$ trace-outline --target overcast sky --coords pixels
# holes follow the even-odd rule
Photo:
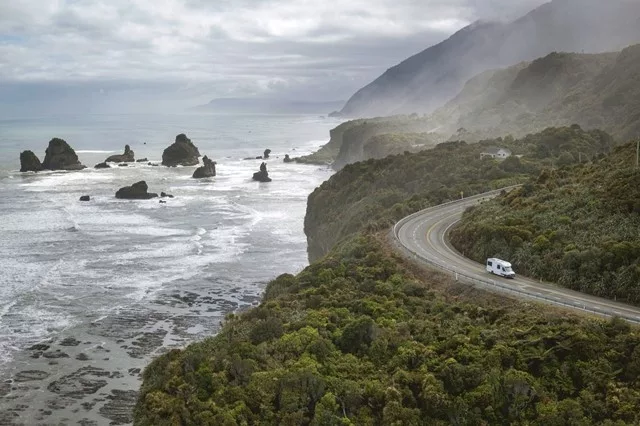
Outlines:
[[[264,96],[281,98],[330,100],[345,99],[397,62],[446,38],[454,32],[477,19],[514,18],[546,1],[542,0],[18,0],[0,0],[0,84],[6,97],[38,98],[49,93],[55,97],[61,89],[89,91],[97,97],[120,93],[180,99],[198,103],[217,97],[239,97]]]

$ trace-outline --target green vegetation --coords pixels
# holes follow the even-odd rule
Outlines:
[[[415,152],[412,133],[430,132],[424,147],[429,147],[439,142],[462,140],[471,143],[494,138],[507,134],[520,137],[551,127],[567,126],[575,123],[586,129],[603,129],[622,142],[640,133],[640,43],[619,52],[596,54],[559,53],[555,52],[531,62],[523,62],[507,68],[482,72],[468,81],[457,96],[428,116],[404,115],[371,119],[360,119],[345,123],[335,129],[337,136],[317,153],[299,160],[306,161],[313,159],[325,163],[333,162],[334,169],[339,170],[350,163],[408,151]],[[381,134],[381,139],[374,138]]]
[[[576,164],[578,156],[568,149],[560,158],[565,167],[544,170],[534,179],[519,189],[467,211],[461,223],[451,234],[451,240],[458,249],[479,262],[493,255],[513,262],[516,272],[554,282],[567,287],[600,296],[640,305],[640,170],[635,168],[636,150],[635,142],[617,148],[611,155],[583,164]]]
[[[337,156],[343,143],[343,135],[346,130],[350,128],[359,125],[366,120],[353,120],[351,121],[346,121],[335,128],[330,130],[330,141],[316,152],[307,156],[295,157],[294,160],[299,163],[314,164],[331,164]]]
[[[515,141],[511,136],[469,145],[463,142],[443,143],[432,149],[413,154],[408,153],[382,159],[350,164],[315,190],[309,197],[305,219],[305,232],[307,236],[309,256],[312,261],[326,254],[338,241],[364,229],[370,231],[387,229],[400,218],[426,207],[459,198],[461,193],[467,196],[510,185],[525,182],[532,176],[537,176],[543,168],[569,161],[585,160],[599,153],[609,152],[615,142],[608,134],[598,131],[585,132],[577,126],[551,129]],[[502,162],[480,157],[481,152],[491,145],[510,148],[515,156]]]
[[[411,275],[399,260],[388,254],[376,238],[359,236],[335,249],[329,256],[305,269],[296,277],[285,274],[268,284],[262,305],[243,314],[229,316],[219,335],[181,350],[174,350],[152,362],[144,373],[144,381],[135,413],[135,425],[172,425],[458,425],[533,424],[556,425],[619,425],[640,423],[640,381],[640,334],[621,320],[603,322],[545,309],[544,315],[534,306],[475,293],[460,300],[460,291],[469,292],[469,288],[455,286],[436,273],[419,279]]]
[[[427,120],[415,114],[407,116],[396,116],[354,120],[343,123],[330,131],[331,140],[314,154],[296,158],[296,162],[319,164],[333,163],[334,169],[339,170],[347,164],[373,157],[380,158],[391,154],[417,150],[414,145],[421,144],[423,149],[434,145],[438,142],[442,142],[447,139],[442,135],[422,133],[428,130],[430,126]],[[401,137],[396,135],[401,133],[406,134]],[[369,146],[372,141],[373,145]]]
[[[517,140],[510,137],[468,145],[463,142],[444,143],[431,150],[348,165],[309,197],[309,212],[318,236],[339,232],[340,243],[326,239],[326,255],[295,276],[285,273],[268,284],[261,305],[243,313],[227,316],[219,335],[158,357],[145,370],[135,414],[135,425],[314,425],[630,425],[640,423],[640,332],[618,318],[606,321],[492,295],[464,286],[437,272],[422,273],[391,252],[382,233],[394,219],[426,206],[457,197],[460,190],[469,194],[537,177],[537,182],[523,185],[522,196],[536,197],[541,185],[549,193],[576,171],[604,184],[600,192],[610,192],[608,211],[636,210],[638,181],[633,179],[611,186],[595,171],[606,162],[628,173],[629,147],[617,150],[609,157],[599,159],[614,145],[611,137],[600,131],[586,132],[576,126],[552,129]],[[480,158],[480,153],[491,144],[506,147],[518,155],[501,162]],[[585,196],[583,208],[593,209],[592,201]],[[595,159],[593,164],[575,164],[576,160]],[[521,192],[515,191],[503,198],[502,203]],[[547,168],[570,164],[551,173]]]
[[[553,53],[528,63],[522,63],[508,68],[484,72],[470,80],[459,94],[447,104],[435,111],[429,120],[441,126],[440,132],[455,133],[456,129],[463,128],[468,132],[465,139],[470,142],[489,137],[510,133],[516,136],[538,131],[549,126],[561,126],[576,123],[587,129],[601,128],[620,140],[636,136],[640,131],[640,49],[640,45],[633,45],[620,52],[598,54]]]

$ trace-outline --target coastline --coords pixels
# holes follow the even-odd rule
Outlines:
[[[26,349],[19,350],[0,372],[0,425],[65,424],[99,425],[104,424],[130,424],[141,381],[141,372],[154,358],[174,348],[181,348],[216,334],[225,315],[246,309],[259,303],[267,282],[284,272],[296,273],[308,263],[302,223],[308,194],[332,173],[330,169],[307,165],[281,165],[284,152],[305,153],[319,145],[318,131],[329,124],[303,117],[291,122],[281,118],[257,121],[254,130],[265,132],[260,136],[251,136],[251,145],[236,147],[232,137],[223,148],[215,144],[224,134],[201,142],[200,149],[223,164],[217,177],[205,183],[190,179],[192,171],[181,168],[153,168],[138,164],[104,171],[52,172],[21,174],[13,168],[6,170],[5,193],[42,201],[55,197],[55,207],[72,206],[72,217],[79,221],[72,228],[59,230],[70,241],[98,245],[104,237],[103,245],[131,247],[132,254],[115,263],[89,264],[98,279],[85,283],[76,270],[63,271],[67,277],[76,277],[78,287],[94,288],[91,298],[104,296],[108,314],[92,311],[89,304],[83,317],[60,330],[50,326],[54,337],[36,341]],[[134,177],[154,181],[159,190],[168,190],[177,197],[158,210],[158,201],[123,203],[112,198],[118,182],[135,182]],[[113,294],[136,289],[132,276],[123,276],[122,289],[111,282],[114,265],[121,274],[136,268],[146,281],[160,280],[135,292],[135,297],[120,308],[110,305]],[[265,145],[274,149],[269,171],[275,181],[265,186],[249,178],[260,161],[242,161],[247,152],[263,152]],[[180,273],[158,274],[165,268],[171,268],[180,253],[171,253],[175,246],[198,262],[181,262],[181,268],[192,264],[190,272],[180,279]],[[104,158],[109,150],[82,146],[78,150],[84,163],[90,165]],[[56,298],[57,308],[73,305],[75,311],[85,295],[69,294],[69,299]],[[136,153],[142,157],[161,152],[162,142],[154,141]],[[114,214],[118,220],[98,226],[93,220],[103,214]],[[148,223],[121,222],[128,213],[151,219]],[[92,204],[77,204],[79,190],[92,195]],[[136,265],[136,250],[143,250],[144,265]],[[237,133],[250,132],[250,123],[243,122]],[[72,261],[66,259],[61,269],[73,267]],[[274,261],[284,253],[287,262]],[[59,291],[67,283],[61,282],[54,289]]]
[[[152,359],[174,348],[183,348],[190,342],[216,334],[225,315],[254,305],[260,301],[259,294],[240,289],[233,289],[240,293],[236,301],[224,301],[220,296],[227,291],[219,286],[199,292],[170,291],[160,294],[150,302],[138,305],[82,326],[70,328],[55,338],[31,346],[28,351],[29,356],[12,363],[7,372],[13,379],[4,378],[0,386],[0,397],[5,408],[0,413],[0,425],[56,424],[72,422],[85,425],[101,425],[107,421],[113,425],[130,424],[141,381],[141,372]],[[28,404],[21,403],[9,406],[12,401],[28,401]]]

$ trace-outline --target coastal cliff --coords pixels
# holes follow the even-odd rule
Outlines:
[[[599,131],[584,131],[578,126],[558,128],[550,128],[538,134],[533,134],[521,139],[500,138],[469,145],[464,142],[449,142],[438,145],[433,149],[387,157],[380,160],[369,160],[348,165],[325,182],[309,196],[304,226],[307,237],[309,258],[312,262],[327,254],[335,244],[363,229],[376,231],[386,229],[399,219],[418,210],[463,196],[467,196],[516,183],[521,183],[539,174],[542,169],[558,163],[566,152],[577,158],[581,155],[585,157],[608,152],[614,145],[614,140],[606,133]],[[497,146],[510,149],[513,155],[503,162],[481,157],[486,149]]]
[[[589,425],[591,419],[615,419],[615,425],[635,424],[640,418],[634,408],[640,404],[637,329],[618,319],[604,321],[556,309],[494,296],[470,288],[436,272],[419,273],[393,254],[381,239],[363,233],[335,246],[330,253],[295,276],[285,273],[267,284],[262,304],[244,313],[228,315],[219,335],[158,357],[143,372],[143,382],[135,411],[136,426],[195,424],[204,426],[253,424],[276,425],[324,425],[517,424],[565,424],[568,418]],[[620,403],[607,404],[611,394],[624,396]]]
[[[566,126],[577,124],[586,129],[603,129],[622,142],[640,133],[640,94],[636,82],[640,76],[640,45],[633,45],[619,52],[597,54],[553,53],[530,62],[524,62],[507,68],[487,71],[469,80],[457,96],[428,116],[408,115],[354,120],[340,125],[331,141],[317,153],[327,162],[331,161],[334,169],[339,170],[351,163],[421,149],[427,149],[439,142],[461,140],[472,143],[505,135],[523,137],[551,126]],[[426,133],[428,137],[421,136],[419,140],[412,133]]]

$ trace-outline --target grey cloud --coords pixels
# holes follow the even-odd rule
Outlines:
[[[520,14],[544,2],[540,0],[336,0],[329,2],[311,2],[300,0],[168,0],[88,0],[79,2],[66,0],[23,0],[19,2],[0,2],[0,86],[11,87],[12,100],[20,96],[20,90],[26,91],[25,100],[44,88],[63,87],[72,93],[92,93],[96,87],[109,87],[109,97],[137,96],[140,100],[165,96],[167,100],[187,103],[208,97],[256,95],[290,97],[345,98],[399,61],[442,40],[464,25],[475,20]]]

